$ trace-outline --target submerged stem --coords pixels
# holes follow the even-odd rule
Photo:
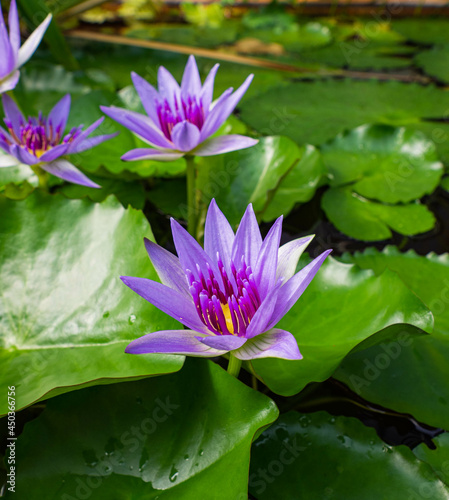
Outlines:
[[[186,156],[185,159],[186,159],[187,191],[187,197],[188,213],[187,224],[188,232],[194,237],[196,237],[197,221],[196,191],[196,176],[194,160],[194,156]]]
[[[228,373],[237,378],[239,374],[242,362],[243,361],[237,358],[231,353],[229,353],[229,361],[227,371]]]

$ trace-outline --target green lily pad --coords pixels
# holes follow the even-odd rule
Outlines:
[[[420,445],[413,450],[414,454],[421,460],[429,464],[437,476],[449,487],[449,433],[446,432],[433,439],[434,443],[436,446],[436,450],[432,450],[423,444]]]
[[[428,231],[435,226],[435,218],[425,205],[420,204],[419,202],[402,205],[389,205],[375,202],[365,198],[353,192],[351,187],[345,188],[332,188],[325,192],[321,201],[321,205],[330,221],[343,233],[354,238],[366,241],[375,241],[389,239],[392,235],[391,230],[406,235],[414,235]]]
[[[442,160],[449,163],[449,125],[425,120],[434,119],[445,120],[445,110],[449,108],[449,93],[431,85],[424,87],[420,85],[395,82],[336,80],[330,79],[310,82],[298,82],[269,90],[256,98],[244,100],[241,106],[241,119],[260,133],[272,135],[281,133],[289,137],[299,144],[310,144],[319,145],[332,139],[339,133],[368,123],[410,127],[422,131],[432,140],[436,142],[438,152]]]
[[[208,205],[211,198],[215,198],[219,206],[223,210],[232,225],[238,224],[248,204],[252,203],[258,218],[269,221],[274,219],[282,214],[286,215],[296,204],[306,202],[313,197],[323,172],[323,167],[320,154],[313,146],[298,147],[295,143],[286,137],[263,137],[256,146],[224,155],[207,158],[203,161],[198,170],[199,174],[197,186],[202,191],[204,206]]]
[[[427,51],[420,52],[414,59],[415,64],[427,74],[445,83],[449,83],[449,44],[441,46],[437,46]]]
[[[302,296],[286,316],[279,322],[278,327],[292,333],[297,340],[303,359],[298,361],[290,361],[275,359],[255,360],[253,364],[255,371],[269,388],[275,392],[284,395],[293,395],[302,390],[309,382],[325,380],[332,374],[346,355],[361,342],[377,332],[395,324],[408,323],[427,332],[431,331],[433,326],[433,318],[426,306],[408,289],[397,275],[388,270],[376,277],[372,271],[360,270],[357,266],[345,264],[328,257]]]
[[[409,19],[403,19],[393,20],[391,24],[393,29],[403,35],[407,40],[418,43],[427,45],[436,44],[440,44],[449,42],[449,20],[440,18],[429,18],[425,19],[421,18],[411,18]]]
[[[320,412],[304,415],[294,412],[290,412],[284,415],[254,443],[250,473],[250,492],[259,500],[278,498],[285,500],[296,500],[299,492],[307,492],[307,498],[342,500],[389,500],[393,498],[399,500],[414,500],[419,498],[448,499],[449,489],[436,474],[431,466],[415,457],[410,449],[404,446],[391,447],[380,440],[373,429],[366,427],[357,419],[344,417],[334,417],[324,412]],[[421,496],[421,492],[432,492],[429,496]]]
[[[250,389],[210,361],[189,359],[180,373],[136,382],[91,388],[52,399],[39,417],[28,424],[17,442],[17,481],[15,495],[6,491],[6,498],[20,497],[29,500],[40,500],[44,498],[59,498],[66,500],[89,497],[95,500],[157,499],[161,500],[211,498],[222,500],[247,498],[249,464],[251,443],[257,432],[274,421],[278,414],[275,404],[267,397]]]
[[[340,135],[330,143],[323,145],[322,149],[323,157],[330,179],[331,186],[335,187],[350,184],[353,191],[364,197],[388,203],[410,202],[434,191],[438,184],[443,173],[443,165],[438,159],[435,146],[424,134],[409,129],[378,125],[366,125]]]
[[[183,357],[151,355],[140,357],[124,355],[124,350],[129,342],[147,332],[176,328],[178,323],[145,301],[136,301],[134,294],[121,283],[119,275],[143,276],[157,281],[157,276],[147,257],[142,240],[143,235],[152,238],[151,229],[142,213],[133,209],[126,210],[111,196],[102,205],[84,200],[69,200],[60,195],[52,196],[36,191],[22,202],[16,202],[0,197],[0,252],[2,256],[0,267],[0,280],[2,284],[0,299],[0,354],[2,369],[0,374],[1,386],[15,385],[17,389],[16,405],[18,410],[40,399],[78,388],[86,384],[104,384],[120,380],[176,371],[182,366]],[[0,403],[0,415],[7,412],[6,399]]]

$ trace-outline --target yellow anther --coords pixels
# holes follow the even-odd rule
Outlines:
[[[230,309],[228,304],[223,304],[221,305],[224,316],[226,323],[227,328],[230,333],[233,334],[235,333],[231,314]]]

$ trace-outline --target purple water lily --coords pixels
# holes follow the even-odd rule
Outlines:
[[[158,73],[158,91],[139,75],[132,73],[133,82],[147,115],[115,107],[101,107],[104,113],[129,129],[149,144],[152,148],[141,148],[128,151],[121,159],[126,160],[138,160],[151,159],[165,161],[175,160],[185,155],[209,156],[250,147],[256,144],[257,140],[239,135],[229,135],[210,138],[228,118],[250,85],[253,75],[248,76],[244,83],[234,92],[232,88],[227,89],[213,104],[213,95],[214,81],[219,65],[214,66],[202,85],[195,58],[190,56],[187,63],[180,87],[171,74],[164,67],[160,67]]]
[[[122,277],[124,283],[145,299],[189,328],[189,330],[173,330],[150,333],[130,343],[125,351],[132,354],[151,353],[164,353],[206,357],[218,356],[229,352],[238,360],[272,357],[296,360],[302,358],[293,334],[274,327],[297,301],[313,278],[330,251],[324,252],[295,275],[296,268],[300,255],[313,237],[301,238],[290,242],[279,248],[282,224],[282,216],[276,221],[263,241],[252,206],[248,206],[236,234],[213,200],[206,217],[204,249],[172,218],[172,230],[178,258],[149,240],[145,240],[146,250],[163,284],[142,278]]]
[[[19,68],[28,61],[35,51],[41,41],[43,36],[51,21],[52,16],[48,15],[45,19],[20,48],[20,30],[18,12],[15,0],[11,0],[9,15],[9,36],[4,20],[0,5],[0,94],[15,88],[20,76]]]
[[[83,131],[81,126],[72,128],[68,134],[64,134],[70,109],[71,100],[70,95],[66,95],[57,103],[48,116],[44,118],[41,113],[37,119],[31,117],[26,120],[13,100],[8,95],[3,95],[2,100],[6,117],[4,121],[8,130],[0,128],[0,148],[14,157],[20,162],[34,167],[38,167],[51,174],[70,182],[96,188],[101,187],[92,181],[73,165],[62,157],[72,153],[79,153],[95,146],[117,135],[117,134],[102,135],[89,138],[90,134],[103,122],[104,118],[100,119]]]

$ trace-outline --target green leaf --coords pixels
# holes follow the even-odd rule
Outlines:
[[[436,446],[436,450],[432,450],[423,444],[420,445],[413,450],[414,454],[421,460],[429,464],[437,476],[449,487],[449,433],[446,432],[433,439],[434,443]]]
[[[285,317],[279,322],[278,327],[292,333],[297,340],[303,359],[298,361],[289,361],[277,359],[255,360],[253,365],[258,375],[274,392],[284,395],[293,395],[302,390],[309,382],[325,380],[332,374],[346,355],[363,340],[393,324],[409,323],[427,332],[431,331],[433,324],[432,315],[420,300],[403,283],[398,276],[388,270],[377,277],[372,271],[360,270],[357,266],[344,264],[328,257],[303,295]]]
[[[430,18],[425,19],[421,18],[410,18],[408,19],[400,19],[392,21],[392,28],[401,34],[407,39],[414,42],[426,45],[446,43],[449,42],[449,20],[446,19]]]
[[[343,233],[354,238],[366,241],[375,241],[389,239],[392,235],[391,230],[406,235],[413,235],[425,232],[433,228],[435,224],[435,218],[425,205],[421,205],[417,202],[404,205],[388,205],[374,202],[360,196],[353,192],[351,187],[345,188],[332,188],[325,192],[321,201],[322,207],[330,221]]]
[[[441,46],[436,46],[429,50],[420,52],[414,59],[415,64],[426,73],[444,83],[449,83],[449,44]]]
[[[121,283],[119,276],[124,275],[146,277],[157,281],[157,276],[147,257],[142,240],[143,235],[152,238],[151,229],[142,213],[131,209],[126,210],[112,197],[101,204],[68,200],[61,195],[53,196],[36,191],[22,202],[14,202],[0,197],[0,252],[2,256],[0,267],[0,280],[2,287],[0,298],[0,358],[3,369],[0,375],[1,386],[15,385],[17,389],[17,410],[36,401],[89,384],[109,383],[120,380],[176,371],[182,366],[183,357],[158,355],[130,356],[124,354],[124,349],[129,342],[147,332],[176,328],[178,323],[136,295]],[[0,402],[0,413],[7,413],[6,400]]]
[[[43,413],[27,425],[17,444],[17,481],[15,494],[7,494],[6,498],[20,497],[29,500],[40,500],[44,498],[60,498],[64,500],[88,497],[98,500],[158,499],[162,500],[212,498],[218,500],[247,499],[250,447],[255,434],[263,427],[268,425],[277,417],[278,411],[272,400],[250,389],[209,360],[189,359],[180,373],[141,381],[87,389],[62,396],[49,401]]]
[[[295,203],[308,201],[314,194],[322,174],[323,167],[319,153],[311,146],[298,147],[292,140],[282,137],[263,137],[256,146],[246,149],[205,159],[200,165],[197,186],[202,193],[203,202],[206,207],[211,198],[215,198],[219,206],[225,213],[231,224],[238,224],[248,204],[252,203],[257,215],[263,220],[271,220],[282,214],[287,214],[293,207]]]
[[[297,500],[299,491],[307,492],[305,498],[343,500],[389,500],[393,498],[399,500],[417,500],[421,498],[448,499],[449,489],[438,477],[429,465],[416,458],[407,446],[391,447],[380,440],[373,429],[367,428],[358,419],[343,417],[334,417],[324,412],[320,412],[304,415],[294,412],[289,412],[283,416],[254,443],[250,474],[250,492],[259,500],[278,498],[285,500]],[[428,494],[424,497],[421,492]]]
[[[434,143],[426,138],[424,134],[409,129],[378,125],[366,125],[340,135],[331,142],[322,146],[323,159],[329,174],[331,186],[340,186],[351,183],[352,190],[364,197],[388,203],[410,202],[434,191],[443,173],[443,165],[438,160]]]

